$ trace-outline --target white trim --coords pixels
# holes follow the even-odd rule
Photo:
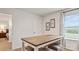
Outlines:
[[[10,15],[9,18],[9,42],[12,42],[12,15]]]

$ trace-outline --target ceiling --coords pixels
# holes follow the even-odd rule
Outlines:
[[[31,13],[38,14],[36,15],[44,16],[51,13],[61,10],[64,10],[66,8],[20,8],[20,10],[27,11]]]

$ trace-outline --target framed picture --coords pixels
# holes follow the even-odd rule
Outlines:
[[[50,31],[50,22],[46,22],[46,31]]]
[[[55,28],[55,18],[51,19],[50,20],[50,28]]]

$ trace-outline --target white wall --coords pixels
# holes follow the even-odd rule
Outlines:
[[[18,48],[22,46],[21,38],[22,38],[35,35],[43,33],[42,32],[42,25],[43,25],[42,21],[42,17],[40,16],[35,15],[27,12],[15,9],[0,9],[1,14],[2,13],[6,13],[12,15],[12,26],[13,24],[12,29],[12,47],[13,49]]]
[[[59,13],[55,13],[45,16],[44,19],[43,23],[44,27],[44,31],[43,29],[44,32],[42,33],[46,34],[50,34],[59,35],[60,33],[60,13],[58,12]],[[50,22],[50,19],[52,19],[55,18],[55,28],[51,28],[50,31],[46,31],[45,23],[48,22]]]

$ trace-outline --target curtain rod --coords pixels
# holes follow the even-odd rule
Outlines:
[[[70,12],[71,11],[78,10],[79,8],[74,8],[76,9],[66,10],[68,11],[63,11],[63,13]]]

